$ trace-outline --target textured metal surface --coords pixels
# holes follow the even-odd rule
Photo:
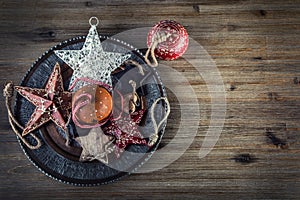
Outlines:
[[[157,147],[163,133],[164,129],[159,133],[160,137],[157,143],[150,149],[146,146],[132,145],[127,149],[130,152],[136,152],[141,153],[133,158],[131,154],[124,154],[119,159],[114,161],[113,165],[127,170],[124,172],[111,168],[100,162],[80,162],[75,159],[71,159],[65,154],[63,149],[55,148],[47,142],[45,142],[45,135],[52,134],[46,131],[53,130],[58,132],[63,138],[66,134],[58,128],[53,129],[43,128],[34,132],[43,142],[43,146],[36,150],[30,150],[20,142],[22,148],[27,156],[32,162],[37,167],[48,176],[60,181],[77,185],[95,185],[108,183],[116,180],[134,170],[148,159],[153,154],[143,154],[149,152],[153,152]],[[76,50],[81,48],[84,41],[84,37],[78,37],[62,43],[52,48],[36,61],[22,80],[21,85],[29,87],[42,88],[45,84],[56,62],[66,67],[63,70],[64,84],[65,90],[68,87],[71,75],[67,68],[63,63],[52,51],[62,49]],[[139,51],[126,43],[112,39],[108,39],[100,35],[101,40],[106,39],[103,43],[103,47],[105,51],[130,52],[132,59],[142,64],[145,71],[148,76],[146,85],[138,89],[138,92],[146,97],[146,104],[148,108],[152,105],[153,101],[158,98],[165,95],[164,88],[156,71],[145,64]],[[20,122],[24,125],[30,117],[35,107],[19,94],[16,99],[15,114]],[[122,79],[122,83],[117,85],[118,89],[127,94],[128,87],[125,86],[129,79],[133,79],[139,83],[143,78],[138,72],[138,69],[132,69],[134,71],[129,76],[123,79],[121,78],[125,72],[123,71],[112,76],[114,86],[119,81],[117,80]],[[149,113],[144,122],[145,131],[152,129]],[[71,122],[68,128],[72,135],[77,135],[76,128]],[[127,66],[126,69],[131,70],[131,66]],[[45,126],[53,126],[53,124],[49,124]],[[162,115],[163,111],[157,115]],[[28,139],[32,140],[29,135]]]

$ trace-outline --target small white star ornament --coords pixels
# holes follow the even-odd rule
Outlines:
[[[74,139],[78,142],[79,142],[82,148],[82,153],[81,153],[79,161],[84,162],[82,161],[87,161],[98,160],[106,164],[108,164],[108,154],[109,154],[114,150],[113,145],[113,138],[110,136],[105,135],[100,127],[99,127],[91,129],[87,136],[81,136]]]

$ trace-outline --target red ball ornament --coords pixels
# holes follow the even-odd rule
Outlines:
[[[186,30],[182,25],[175,21],[171,20],[162,20],[153,27],[148,34],[147,40],[147,44],[149,48],[150,48],[156,40],[158,43],[156,47],[154,52],[157,57],[164,60],[174,60],[183,55],[187,49],[189,40],[188,38],[188,34]]]

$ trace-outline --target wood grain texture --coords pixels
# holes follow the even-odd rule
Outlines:
[[[208,199],[299,199],[300,193],[300,114],[299,110],[300,102],[300,1],[294,0],[232,0],[226,1],[217,0],[209,1],[181,0],[151,1],[142,0],[124,1],[51,1],[8,1],[0,0],[0,86],[10,80],[18,84],[30,66],[42,53],[63,40],[86,34],[89,27],[87,22],[90,16],[98,16],[101,20],[100,34],[113,35],[125,30],[150,26],[163,19],[174,19],[185,26],[190,36],[204,47],[215,62],[222,76],[226,90],[227,108],[225,125],[217,143],[209,155],[201,159],[197,156],[210,122],[211,100],[206,84],[202,77],[195,75],[196,69],[183,59],[172,61],[171,66],[186,77],[195,91],[200,104],[201,114],[197,135],[188,150],[177,160],[167,167],[151,173],[135,174],[126,177],[115,183],[98,187],[82,188],[60,183],[47,177],[32,166],[20,148],[15,136],[8,124],[4,103],[4,97],[0,97],[0,199],[84,199],[97,199],[101,198],[112,199],[151,199],[181,198]],[[175,96],[169,93],[172,110],[163,144],[167,144],[177,131],[180,108]],[[164,60],[162,63],[168,65]]]

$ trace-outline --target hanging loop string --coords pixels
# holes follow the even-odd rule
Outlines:
[[[40,140],[37,136],[32,133],[30,133],[30,136],[35,140],[37,144],[35,145],[30,144],[22,135],[18,130],[19,127],[23,132],[24,128],[15,118],[11,110],[11,106],[12,98],[14,94],[14,86],[12,82],[8,82],[5,86],[3,90],[3,94],[6,99],[5,104],[8,111],[8,119],[10,124],[12,128],[15,133],[28,148],[33,149],[38,149],[41,145],[42,144]]]
[[[155,56],[155,52],[154,52],[157,46],[161,43],[166,41],[172,34],[170,33],[164,34],[166,33],[157,33],[154,38],[144,57],[147,64],[152,67],[156,67],[158,66],[158,62]],[[151,57],[152,62],[149,60],[149,53]]]
[[[99,22],[98,18],[94,16],[90,18],[89,21],[90,26],[98,26]]]
[[[157,99],[156,100],[152,105],[150,109],[150,112],[151,120],[153,124],[154,129],[154,133],[150,136],[150,139],[148,143],[149,146],[152,146],[157,142],[158,138],[158,134],[159,130],[164,122],[166,121],[170,113],[170,105],[168,99],[165,97],[161,97]],[[159,101],[161,101],[161,100],[165,101],[166,105],[166,111],[165,115],[161,121],[160,121],[158,125],[155,119],[154,114],[155,109]]]
[[[137,61],[131,60],[127,60],[123,63],[127,64],[131,65],[129,64],[133,65],[138,68],[140,74],[144,76],[145,74],[145,73],[141,64],[140,65]]]

